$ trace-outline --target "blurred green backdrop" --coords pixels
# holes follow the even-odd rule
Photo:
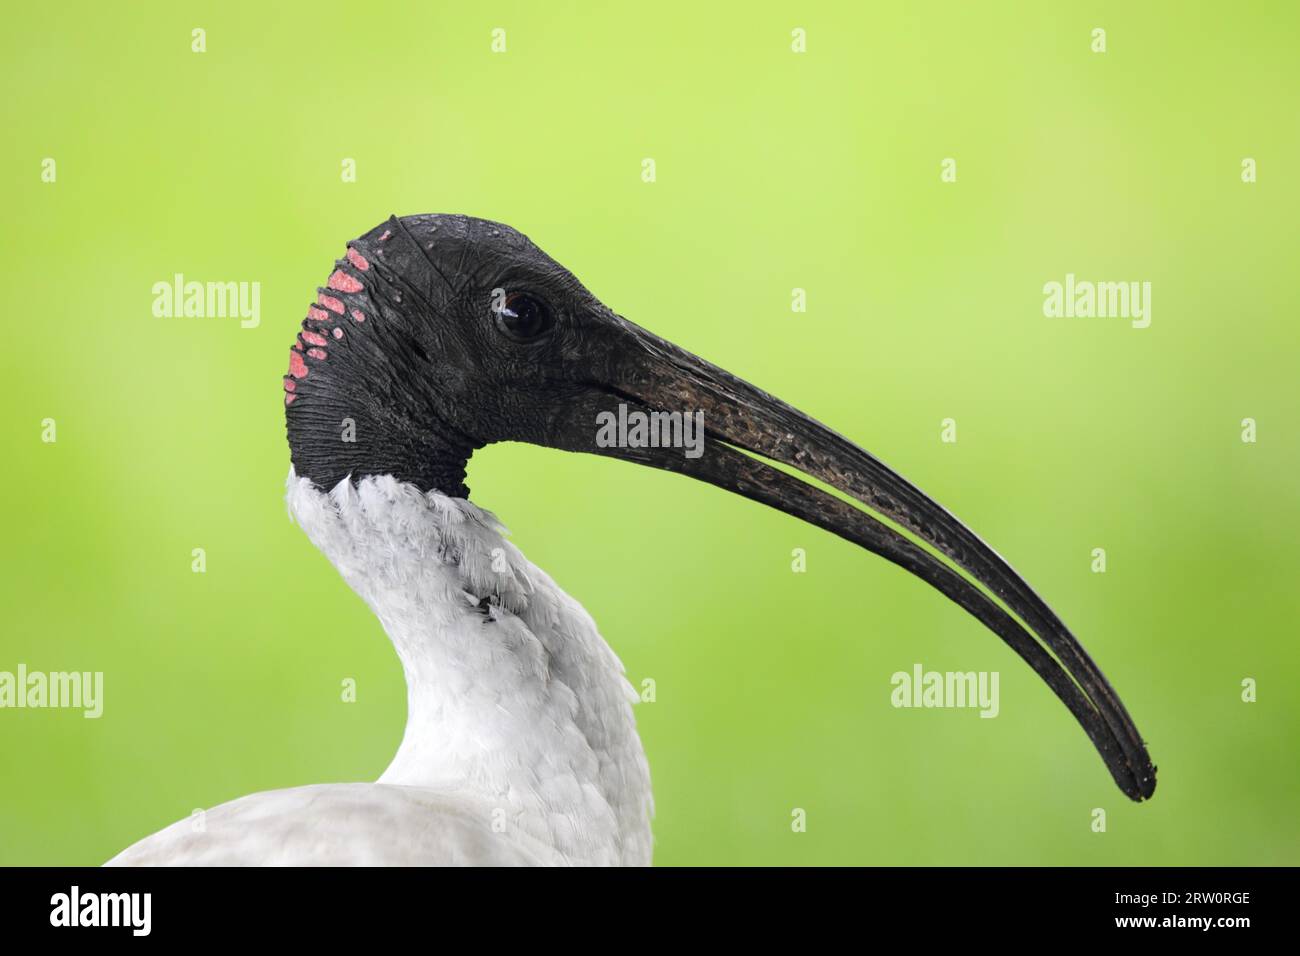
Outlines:
[[[400,667],[377,622],[285,516],[281,377],[297,323],[346,242],[394,212],[466,212],[520,227],[620,313],[789,400],[878,454],[972,525],[1060,611],[1122,693],[1161,768],[1156,799],[1138,807],[1123,798],[1069,714],[995,636],[901,570],[792,519],[673,475],[523,446],[489,447],[470,463],[474,500],[500,514],[524,551],[589,608],[636,683],[654,677],[658,699],[637,709],[655,780],[657,863],[1300,864],[1297,425],[1297,219],[1300,212],[1299,15],[1290,3],[757,4],[367,3],[301,4],[15,5],[4,33],[3,430],[0,670],[103,670],[106,712],[0,710],[0,864],[97,863],[175,818],[255,790],[378,776],[398,744],[406,710]],[[891,708],[889,675],[919,662],[932,669],[1001,671],[1001,714]],[[151,286],[180,272],[190,279],[261,282],[261,326],[242,330],[237,319],[154,318]],[[1152,322],[1044,318],[1042,285],[1065,278],[1152,282]],[[339,702],[344,677],[358,680],[358,702]],[[791,573],[791,550],[807,549],[807,573]],[[957,421],[957,443],[940,442],[942,419]],[[791,312],[791,289],[806,289],[807,312]],[[1242,679],[1258,681],[1258,702],[1241,701]],[[1258,182],[1241,182],[1244,157],[1257,160]],[[791,832],[794,807],[807,810],[807,833]],[[1240,440],[1245,417],[1258,421],[1258,442]],[[1096,807],[1109,811],[1107,833],[1090,829]],[[207,573],[190,571],[196,547],[207,550]],[[1107,549],[1107,573],[1091,572],[1096,547]],[[946,157],[957,160],[957,182],[940,182]],[[192,29],[206,30],[206,53],[192,53]],[[44,418],[56,419],[57,443],[42,442]],[[806,30],[807,52],[791,51],[793,29]]]

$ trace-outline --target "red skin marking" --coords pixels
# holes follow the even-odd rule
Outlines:
[[[292,392],[296,390],[296,382],[291,378],[286,378],[283,380],[283,384],[285,391]]]
[[[336,298],[319,292],[318,297],[318,303],[324,306],[328,309],[339,314],[344,313],[344,308],[342,302]]]
[[[307,355],[315,359],[322,360],[327,359],[327,353],[322,349],[314,348],[307,351]]]
[[[352,317],[359,323],[364,322],[366,318],[365,314],[354,308],[351,312]]]
[[[327,284],[329,288],[347,293],[353,293],[361,291],[363,287],[361,283],[355,278],[337,269],[330,276]]]
[[[380,237],[379,241],[385,241],[390,238],[391,234],[391,230],[386,230]]]
[[[343,329],[336,326],[333,330],[333,335],[336,340],[343,338],[344,334]]]
[[[285,396],[285,405],[287,406],[291,404],[295,400],[297,396],[291,393],[287,393]]]
[[[318,346],[323,346],[327,345],[328,340],[322,335],[314,331],[306,330],[300,334],[305,342]]]
[[[322,309],[316,306],[311,306],[309,309],[308,319],[314,321],[327,322],[332,321],[333,317]]]
[[[307,376],[308,370],[300,353],[296,351],[291,351],[290,360],[290,373],[294,378],[301,379]]]
[[[347,259],[357,268],[362,271],[367,271],[369,268],[369,263],[362,255],[353,248],[347,249]]]

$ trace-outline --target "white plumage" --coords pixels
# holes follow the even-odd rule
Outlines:
[[[408,691],[408,721],[399,751],[378,782],[318,785],[254,794],[207,811],[201,829],[187,818],[135,844],[108,865],[377,865],[650,864],[650,776],[630,707],[636,698],[619,662],[585,611],[505,538],[494,516],[470,503],[382,476],[342,482],[327,494],[290,472],[287,495],[290,514],[378,616],[402,660]]]

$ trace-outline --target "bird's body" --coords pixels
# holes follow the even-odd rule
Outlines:
[[[377,615],[401,658],[408,689],[408,723],[398,754],[377,783],[304,787],[249,796],[174,825],[122,852],[113,863],[648,864],[651,858],[649,773],[632,715],[633,690],[587,613],[504,539],[494,517],[470,502],[465,470],[473,451],[495,441],[523,441],[567,451],[606,455],[696,478],[773,507],[873,551],[927,582],[998,635],[1039,674],[1080,723],[1125,795],[1142,801],[1155,791],[1155,766],[1121,700],[1072,633],[1020,575],[960,521],[878,459],[798,410],[617,315],[523,235],[505,225],[459,215],[392,217],[351,243],[303,320],[283,382],[291,461],[287,500],[294,519]],[[742,451],[785,464],[890,519],[901,530]],[[635,417],[650,427],[616,432],[608,425]],[[684,422],[697,425],[688,443]]]
[[[633,693],[620,663],[585,611],[504,537],[495,517],[471,503],[383,476],[342,482],[327,494],[291,473],[286,497],[292,517],[376,614],[401,658],[408,691],[408,722],[398,753],[377,783],[308,786],[247,796],[177,823],[121,853],[114,864],[432,864],[646,864],[650,863],[650,775],[632,715]]]
[[[123,851],[106,866],[360,866],[563,865],[567,861],[553,850],[520,833],[501,838],[482,822],[491,809],[476,794],[376,783],[343,783],[314,785],[257,793],[216,806],[199,818],[179,821]]]

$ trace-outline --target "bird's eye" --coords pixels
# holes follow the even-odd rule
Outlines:
[[[549,310],[541,300],[527,293],[508,293],[504,298],[496,311],[496,319],[499,329],[508,336],[518,341],[531,341],[541,336],[552,327],[552,318]]]

